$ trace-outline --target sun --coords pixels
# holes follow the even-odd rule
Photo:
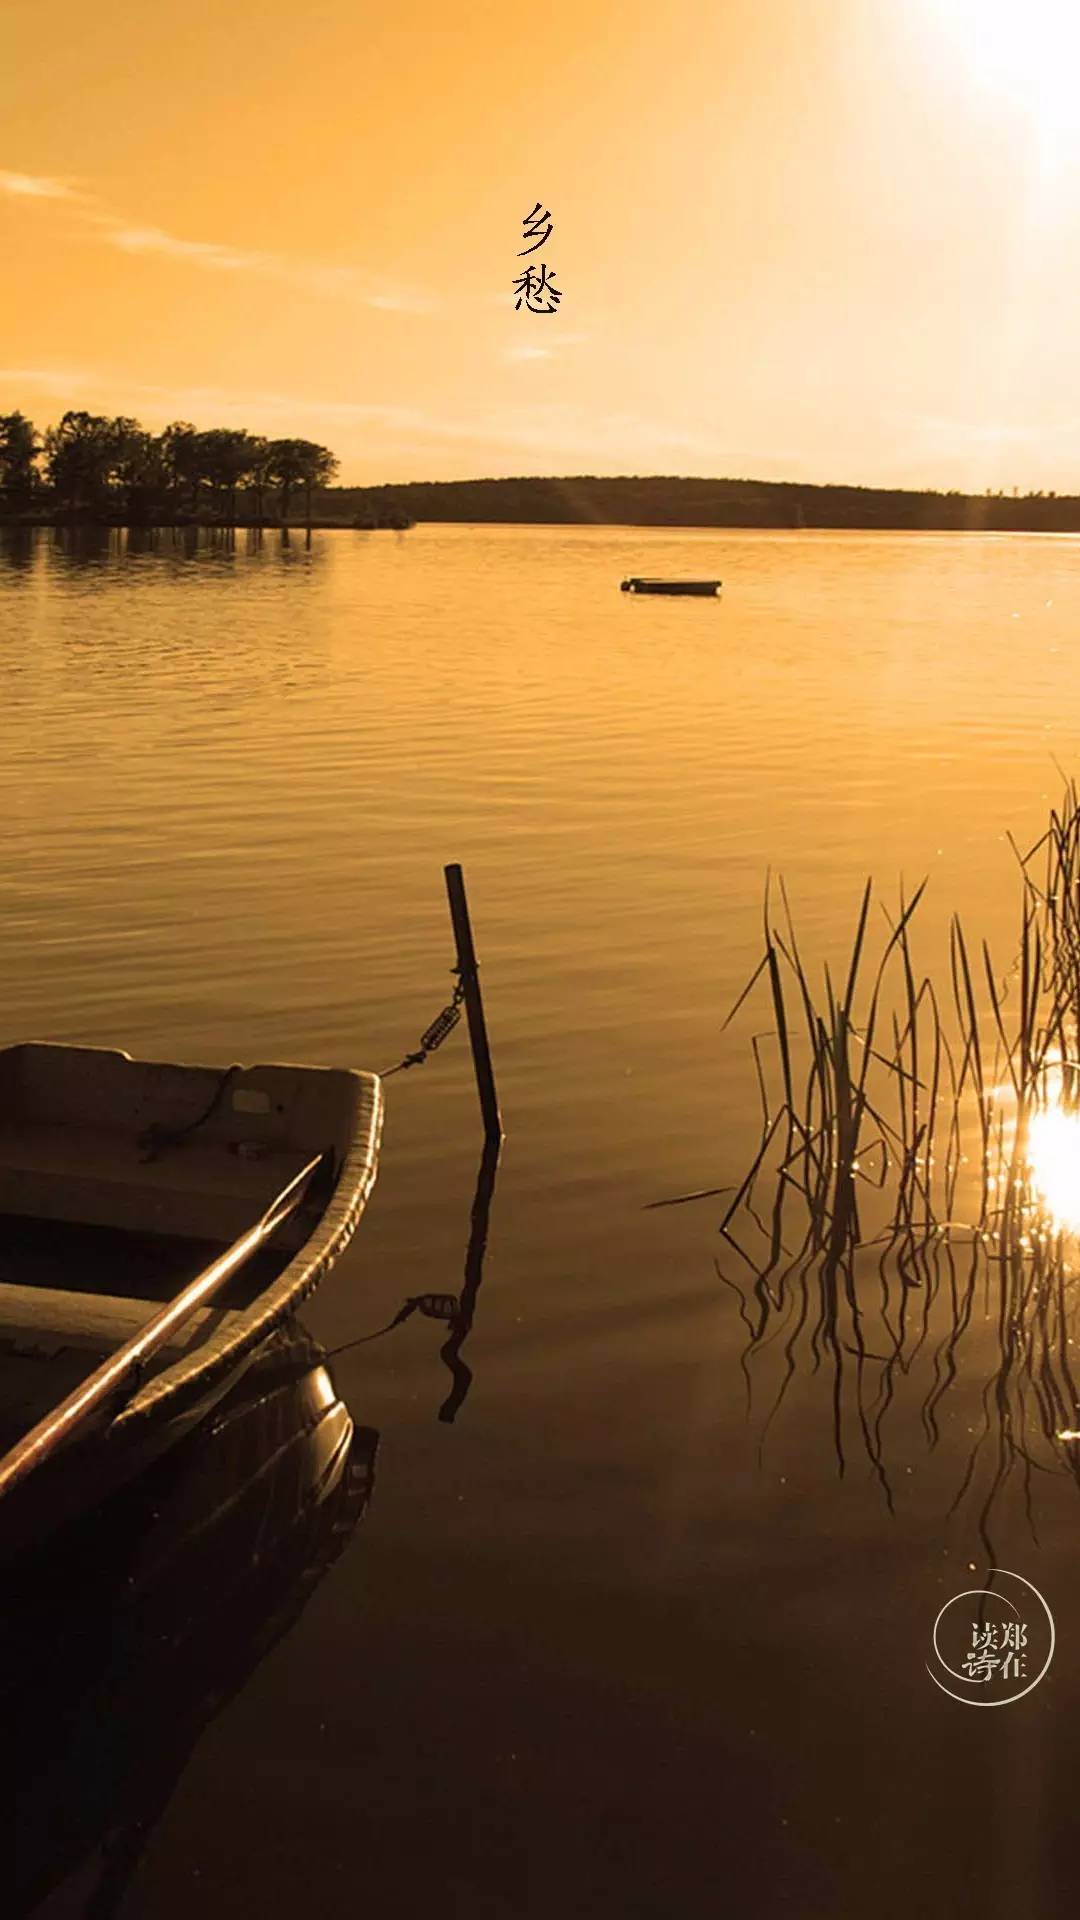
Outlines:
[[[1080,0],[928,0],[934,20],[950,41],[950,57],[958,59],[975,84],[1021,113],[1046,135],[1080,128]]]

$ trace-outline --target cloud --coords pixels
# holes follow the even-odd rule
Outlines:
[[[17,199],[75,204],[81,224],[103,244],[128,255],[156,257],[203,270],[268,278],[323,298],[339,299],[385,312],[422,314],[433,311],[436,304],[428,294],[415,288],[391,284],[356,267],[176,235],[158,226],[137,226],[86,193],[58,179],[0,170],[0,192]]]
[[[583,332],[569,332],[553,330],[543,332],[539,338],[515,340],[502,349],[501,358],[508,363],[524,363],[551,359],[566,349],[586,342],[590,336]]]
[[[102,217],[94,222],[101,225],[105,242],[119,250],[131,253],[150,253],[185,262],[226,271],[264,270],[269,257],[215,243],[182,239],[157,228],[133,228],[113,223],[111,219]]]
[[[214,271],[254,275],[289,284],[322,297],[343,299],[383,311],[421,313],[433,310],[430,298],[411,289],[386,287],[358,269],[344,265],[300,259],[267,252],[233,247],[220,243],[186,239],[156,227],[135,228],[115,223],[108,215],[95,218],[106,244],[128,253],[151,254]]]
[[[0,387],[33,387],[47,393],[65,397],[80,393],[92,378],[83,371],[66,368],[33,369],[16,367],[12,368],[0,368]]]
[[[264,389],[238,391],[231,387],[133,382],[121,373],[89,369],[0,369],[0,390],[32,386],[70,406],[85,406],[94,411],[138,413],[154,428],[173,419],[240,427],[274,436],[306,432],[339,448],[348,463],[350,438],[363,440],[365,463],[435,460],[449,448],[478,473],[543,471],[556,474],[605,471],[732,471],[731,448],[711,437],[628,411],[602,412],[566,403],[534,402],[510,407],[490,406],[461,415],[427,410],[419,406]]]
[[[77,189],[65,182],[51,177],[28,175],[24,173],[0,170],[0,191],[12,197],[47,200],[75,200],[81,197]]]
[[[459,416],[389,403],[317,397],[263,390],[240,394],[226,388],[142,386],[123,390],[174,417],[213,417],[225,424],[260,426],[307,421],[329,434],[355,426],[366,427],[413,449],[448,443],[475,448],[481,459],[487,450],[574,465],[595,460],[633,462],[691,458],[721,472],[729,450],[713,438],[628,411],[596,412],[568,403],[535,402],[513,407],[487,407]]]

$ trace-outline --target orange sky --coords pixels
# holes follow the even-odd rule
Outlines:
[[[5,0],[0,99],[0,202],[4,271],[0,324],[0,411],[18,405],[42,425],[70,406],[134,414],[154,428],[173,418],[315,437],[337,450],[347,481],[547,472],[732,474],[919,485],[1080,489],[1080,0],[676,0],[646,10],[617,0],[464,0],[453,10],[429,0],[233,0],[100,0]],[[523,217],[540,198],[556,225],[542,253],[565,297],[556,317],[512,311]]]

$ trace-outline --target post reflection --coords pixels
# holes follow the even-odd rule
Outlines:
[[[452,1423],[465,1400],[472,1382],[472,1369],[461,1358],[461,1350],[473,1326],[478,1295],[482,1281],[491,1210],[502,1145],[502,1136],[485,1140],[471,1212],[470,1232],[465,1255],[463,1285],[450,1326],[450,1333],[441,1350],[441,1357],[452,1376],[453,1384],[439,1411],[440,1422]]]

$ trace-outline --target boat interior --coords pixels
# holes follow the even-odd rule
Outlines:
[[[205,1067],[138,1061],[117,1050],[35,1043],[0,1050],[0,1347],[113,1349],[259,1218],[284,1187],[317,1153],[326,1154],[300,1209],[226,1284],[200,1322],[249,1306],[307,1240],[324,1209],[355,1128],[359,1077],[347,1070],[287,1066]]]

